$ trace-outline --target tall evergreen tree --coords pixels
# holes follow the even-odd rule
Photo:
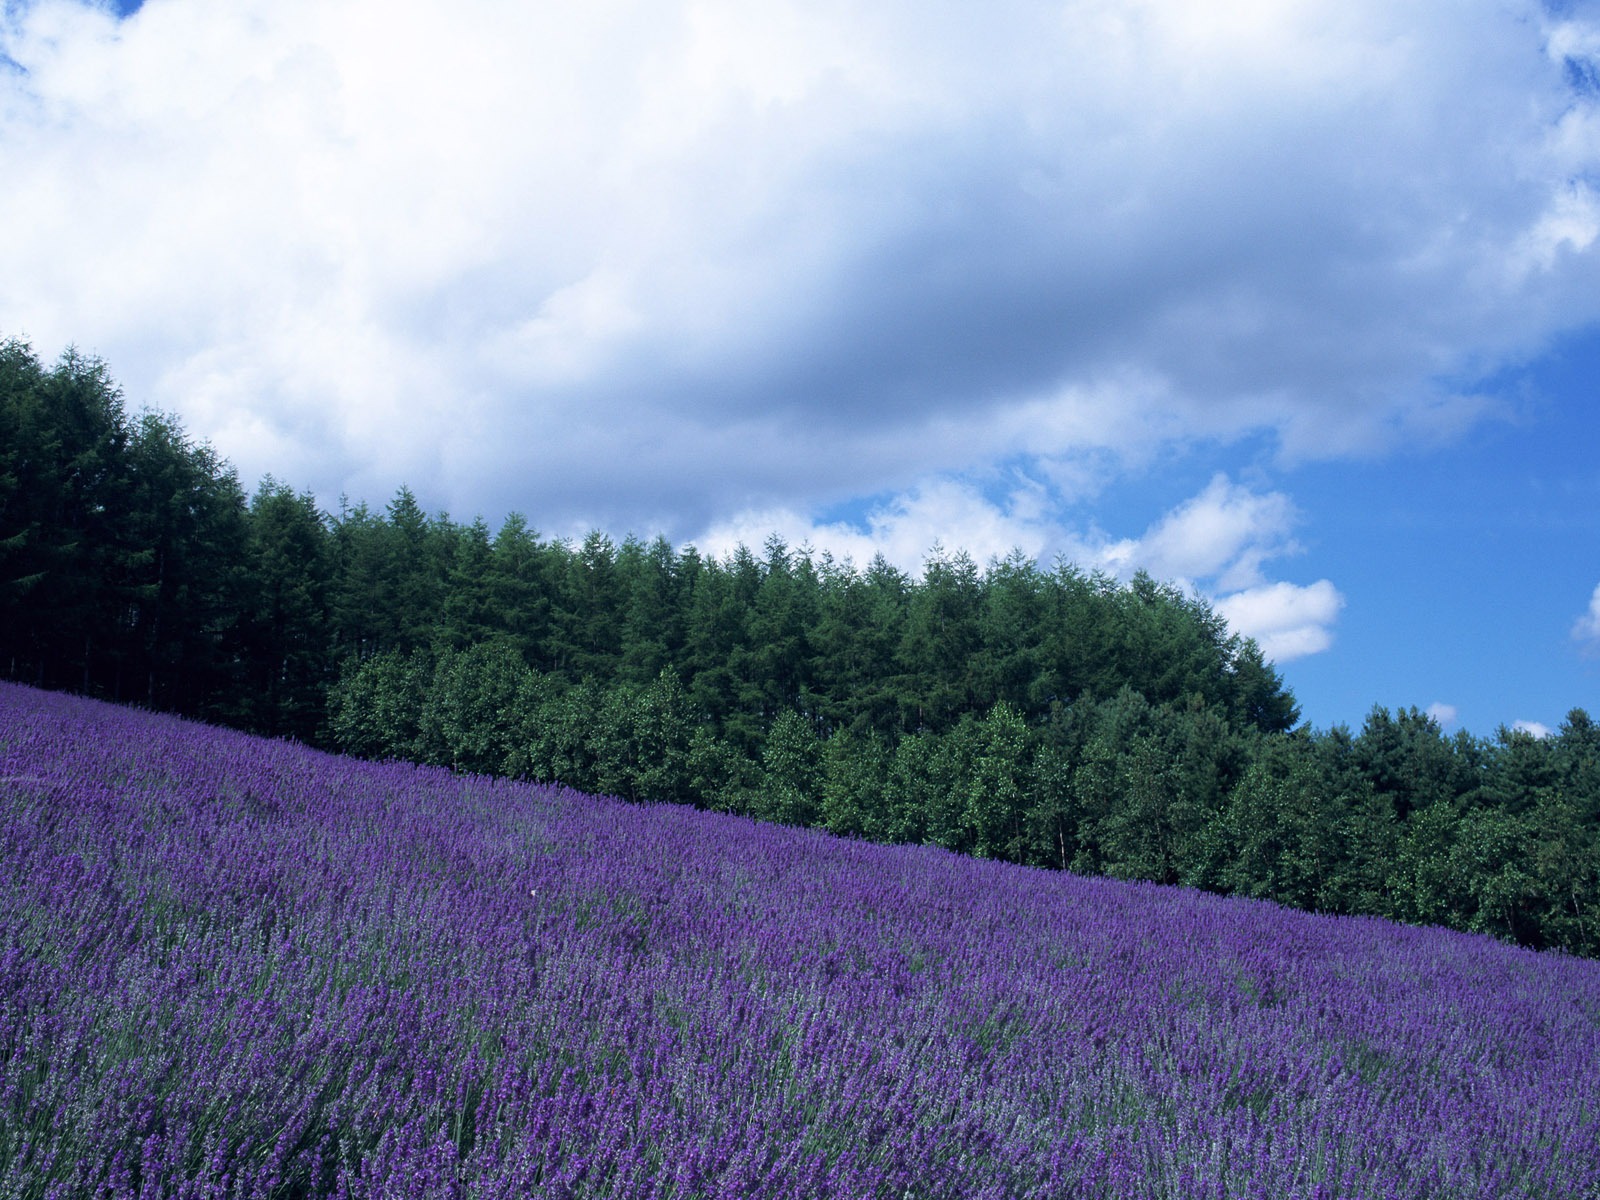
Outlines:
[[[83,356],[69,348],[41,382],[36,397],[42,435],[39,447],[49,465],[38,474],[40,521],[52,534],[41,548],[42,579],[32,593],[21,641],[32,648],[44,681],[104,692],[116,675],[109,657],[132,601],[130,578],[142,549],[118,536],[117,520],[129,508],[129,479],[125,468],[128,434],[122,396],[100,360]]]
[[[683,642],[682,613],[676,555],[667,539],[659,536],[647,544],[629,537],[617,555],[622,625],[618,666],[622,678],[644,686],[658,678],[661,672],[681,654]]]
[[[349,507],[342,498],[339,512],[333,523],[333,568],[330,597],[335,653],[339,659],[360,658],[398,649],[397,616],[392,610],[386,579],[388,571],[388,529],[382,516],[372,511],[364,501]]]
[[[622,588],[617,568],[617,548],[609,537],[597,531],[588,535],[577,552],[566,554],[565,569],[557,583],[545,656],[552,669],[569,679],[607,683],[616,676],[620,650]]]
[[[249,686],[239,704],[243,723],[265,732],[288,734],[309,742],[317,736],[324,719],[325,696],[333,666],[333,646],[329,625],[333,546],[331,534],[311,492],[297,492],[269,476],[263,480],[249,506],[248,586],[250,595],[244,658]]]
[[[42,402],[44,370],[28,345],[14,339],[0,342],[0,668],[11,678],[42,679],[44,665],[32,616],[34,592],[46,581],[57,548],[53,546],[55,530],[47,523],[47,508],[57,468]]]
[[[529,663],[548,670],[550,664],[541,655],[547,639],[555,559],[560,551],[544,545],[522,515],[514,513],[507,517],[494,537],[487,573],[488,607],[487,622],[500,631]]]
[[[446,572],[440,639],[452,648],[462,649],[482,643],[506,631],[500,622],[493,593],[493,547],[488,525],[481,517],[457,532]]]
[[[899,653],[903,673],[910,685],[902,699],[907,729],[940,731],[950,728],[963,713],[973,712],[976,683],[975,660],[982,643],[979,620],[982,604],[978,567],[964,551],[949,555],[937,547],[925,566],[923,580],[912,596]]]
[[[409,488],[402,486],[387,508],[388,519],[383,540],[384,555],[378,605],[392,642],[403,654],[430,647],[438,639],[446,590],[445,583],[452,557],[449,519],[430,520]]]
[[[129,605],[116,691],[154,706],[215,715],[231,710],[246,672],[240,657],[245,646],[246,554],[249,535],[244,494],[233,471],[208,447],[191,445],[174,418],[145,412],[136,423],[128,445],[129,503],[118,525]]]

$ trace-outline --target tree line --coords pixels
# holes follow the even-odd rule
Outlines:
[[[1062,563],[1046,569],[1018,554],[980,567],[963,553],[934,549],[918,579],[877,558],[864,568],[773,539],[721,559],[657,539],[547,539],[517,514],[496,528],[428,514],[404,486],[383,509],[342,502],[336,514],[272,477],[247,494],[230,466],[161,413],[129,414],[103,362],[69,351],[47,368],[24,342],[0,343],[0,666],[9,678],[139,703],[370,757],[394,757],[546,780],[637,799],[683,802],[879,840],[923,842],[1033,865],[1199,886],[1322,910],[1445,924],[1536,945],[1600,954],[1600,733],[1580,708],[1548,740],[1502,729],[1489,739],[1446,734],[1424,713],[1375,708],[1359,732],[1301,727],[1294,699],[1254,642],[1234,636],[1203,601],[1142,575],[1127,584]]]

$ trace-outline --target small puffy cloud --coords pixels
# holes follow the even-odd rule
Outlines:
[[[1578,618],[1571,629],[1572,637],[1576,640],[1587,650],[1600,653],[1600,584],[1591,596],[1587,611]]]
[[[1260,494],[1233,483],[1219,473],[1203,492],[1171,511],[1141,537],[1107,546],[1102,555],[1105,564],[1122,573],[1141,568],[1161,579],[1212,579],[1219,591],[1241,590],[1262,584],[1263,561],[1296,552],[1299,548],[1288,535],[1300,517],[1287,496],[1276,492]]]
[[[1279,582],[1248,589],[1218,598],[1213,604],[1235,632],[1256,639],[1267,659],[1281,663],[1327,650],[1333,642],[1332,627],[1345,603],[1343,596],[1329,580],[1324,579],[1305,586]]]
[[[1441,702],[1436,702],[1429,705],[1426,712],[1441,728],[1447,729],[1455,725],[1458,719],[1458,710],[1455,706]]]
[[[1536,721],[1518,720],[1513,722],[1511,727],[1513,731],[1525,733],[1542,740],[1551,737],[1554,732],[1551,727]]]

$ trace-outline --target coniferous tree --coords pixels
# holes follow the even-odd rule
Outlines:
[[[596,531],[587,536],[577,553],[568,553],[553,598],[549,636],[544,656],[553,670],[568,679],[607,683],[616,676],[620,647],[621,582],[617,572],[617,548],[609,537]]]
[[[1400,820],[1407,821],[1413,810],[1421,810],[1441,801],[1452,804],[1472,789],[1474,782],[1469,763],[1460,760],[1461,743],[1451,744],[1433,718],[1414,707],[1391,715],[1386,708],[1375,706],[1352,746],[1352,760],[1378,794],[1389,797]]]
[[[683,640],[677,557],[666,539],[659,536],[647,545],[632,538],[625,540],[617,558],[621,598],[621,645],[618,665],[621,678],[640,685],[650,684],[681,654]]]
[[[809,667],[818,715],[830,729],[845,728],[858,735],[873,731],[891,738],[900,731],[902,676],[898,659],[911,585],[908,577],[877,554],[863,574],[825,557],[818,569],[819,593],[815,624],[809,640],[813,660]]]
[[[1176,881],[1342,912],[1374,912],[1600,954],[1600,732],[1579,708],[1549,740],[1503,729],[1494,739],[1445,734],[1423,712],[1375,708],[1359,732],[1298,730],[1295,700],[1255,643],[1236,637],[1199,597],[1141,575],[1125,584],[1060,563],[1047,573],[1018,553],[980,569],[967,555],[935,549],[917,580],[877,558],[864,571],[778,540],[719,559],[595,531],[578,546],[545,542],[515,515],[491,538],[486,524],[430,517],[407,487],[379,512],[360,504],[325,518],[312,497],[267,479],[248,504],[230,467],[161,413],[129,418],[104,365],[70,350],[46,370],[23,342],[0,342],[0,673],[312,739],[366,755],[415,757],[464,770],[507,772],[643,799],[680,801],[1042,865]]]
[[[330,597],[334,652],[341,661],[348,658],[360,659],[399,648],[398,618],[388,598],[388,529],[382,516],[373,512],[364,501],[348,507],[342,499],[339,513],[333,523],[333,566]]]
[[[249,727],[311,741],[323,725],[326,689],[330,682],[333,647],[329,629],[333,541],[311,493],[297,492],[268,476],[251,499],[248,515],[247,592],[243,659],[248,686],[238,705],[239,718]]]
[[[899,651],[902,672],[909,686],[901,701],[906,729],[942,731],[951,728],[962,715],[973,712],[976,677],[974,660],[981,645],[981,595],[976,564],[964,551],[948,556],[938,547],[926,565],[923,580],[912,596]]]
[[[982,703],[1004,702],[1020,713],[1048,706],[1048,695],[1039,691],[1044,656],[1042,644],[1047,600],[1046,583],[1033,561],[1016,550],[1005,559],[990,567],[982,586],[983,604],[979,619],[980,639],[985,650],[974,672],[976,689]]]
[[[1583,708],[1574,708],[1567,714],[1553,748],[1553,756],[1560,790],[1573,804],[1579,821],[1592,829],[1600,829],[1600,728]]]
[[[0,341],[0,657],[0,665],[10,677],[43,680],[45,664],[34,619],[35,595],[48,578],[53,559],[60,551],[54,544],[56,531],[48,520],[48,506],[55,481],[56,461],[42,400],[44,370],[28,345],[15,340]]]
[[[486,575],[488,611],[484,619],[511,643],[528,663],[549,670],[550,663],[541,656],[548,637],[554,560],[560,552],[542,544],[536,532],[519,513],[508,516],[494,537]]]
[[[428,648],[437,640],[442,621],[446,577],[452,557],[448,519],[430,520],[409,488],[402,486],[388,506],[378,604],[395,646],[405,654]]]
[[[134,426],[128,447],[129,506],[117,528],[127,547],[125,584],[130,598],[118,693],[141,698],[148,705],[207,715],[225,715],[247,672],[241,658],[247,636],[249,526],[245,497],[232,470],[209,447],[191,445],[174,419],[146,412]]]
[[[446,572],[441,628],[437,636],[443,643],[456,649],[463,649],[487,642],[506,631],[498,619],[493,593],[492,565],[494,552],[488,525],[482,518],[476,518],[472,524],[456,532]]]
[[[117,518],[128,509],[127,428],[121,393],[99,359],[88,358],[69,348],[51,371],[43,375],[29,401],[37,420],[36,450],[44,460],[35,475],[37,521],[49,534],[38,542],[38,583],[31,588],[18,639],[37,663],[39,681],[104,693],[115,674],[108,658],[136,598],[130,578],[142,549],[118,537]]]

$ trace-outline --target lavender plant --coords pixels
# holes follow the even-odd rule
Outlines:
[[[362,763],[153,715],[0,684],[0,1197],[423,1197],[1258,1198],[1600,1197],[1600,965],[1450,932],[1296,913],[1269,904],[966,859],[927,847],[884,847],[670,806],[640,807],[555,789],[396,764]]]

